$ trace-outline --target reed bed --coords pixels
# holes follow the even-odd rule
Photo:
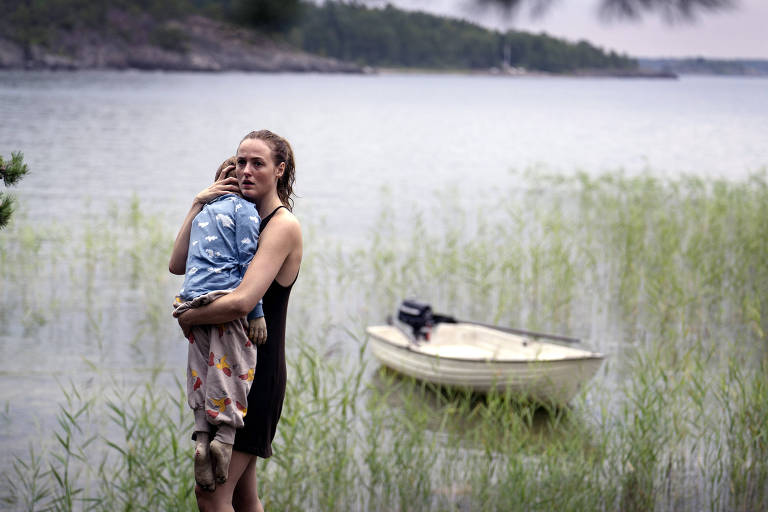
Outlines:
[[[334,245],[318,226],[306,229],[307,253],[291,305],[288,342],[289,377],[286,401],[271,460],[260,462],[260,493],[268,510],[419,510],[442,511],[505,510],[763,510],[768,508],[768,236],[768,186],[765,171],[740,182],[620,175],[562,177],[520,172],[517,187],[502,194],[490,191],[481,211],[463,210],[461,192],[446,188],[434,209],[404,208],[383,191],[380,222],[357,247]],[[114,209],[106,222],[90,220],[72,230],[42,229],[20,218],[0,234],[0,318],[11,332],[0,339],[0,353],[7,355],[25,342],[36,358],[55,341],[75,337],[71,371],[56,382],[58,413],[48,403],[49,420],[3,461],[2,501],[11,510],[188,510],[194,508],[189,414],[177,376],[183,373],[185,351],[169,316],[169,300],[180,283],[165,272],[174,227],[143,214],[136,199],[127,210]],[[480,396],[402,378],[377,366],[366,349],[365,326],[378,321],[405,296],[428,298],[436,310],[474,320],[577,335],[609,357],[595,380],[567,409],[523,402],[503,392]],[[15,402],[7,401],[1,422],[14,432],[30,417]],[[3,372],[4,387],[20,376]]]

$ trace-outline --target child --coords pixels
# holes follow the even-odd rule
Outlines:
[[[195,479],[200,486],[209,491],[215,490],[214,473],[218,484],[226,481],[236,429],[242,427],[247,408],[247,397],[255,370],[257,353],[256,348],[248,338],[249,326],[245,318],[219,325],[194,326],[189,336],[187,396],[195,418]],[[232,291],[240,282],[257,248],[260,220],[256,206],[239,195],[230,193],[216,198],[207,203],[194,219],[190,235],[184,283],[174,304],[174,318],[190,308],[201,307]],[[266,333],[261,301],[247,317],[253,328]],[[222,172],[234,172],[234,157],[223,162],[216,173],[216,181]]]

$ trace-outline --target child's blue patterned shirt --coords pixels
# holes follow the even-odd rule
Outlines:
[[[257,249],[259,233],[260,218],[254,204],[234,194],[226,194],[207,203],[194,219],[191,229],[184,283],[179,294],[183,300],[190,300],[201,295],[218,290],[233,290],[239,285],[251,260]],[[260,301],[249,315],[248,319],[263,317],[262,302]]]

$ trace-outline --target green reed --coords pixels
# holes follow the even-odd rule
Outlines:
[[[616,175],[561,177],[520,173],[518,186],[504,194],[488,194],[480,211],[463,209],[460,192],[447,188],[435,209],[404,208],[383,193],[380,224],[356,247],[333,245],[318,226],[305,229],[306,255],[291,304],[288,343],[289,378],[286,400],[271,460],[260,462],[260,493],[268,510],[760,510],[768,507],[768,280],[768,185],[764,172],[739,183],[686,177],[668,179]],[[70,230],[37,228],[21,218],[0,234],[0,314],[4,325],[20,325],[24,340],[71,335],[70,316],[85,315],[85,328],[73,330],[85,339],[78,347],[87,353],[80,371],[95,380],[62,386],[56,423],[30,449],[15,451],[13,461],[3,467],[2,499],[9,508],[21,510],[187,510],[193,508],[190,429],[192,420],[179,385],[161,381],[164,375],[183,373],[183,343],[170,318],[168,303],[180,282],[165,271],[174,229],[141,212],[136,198],[126,212],[111,208],[106,221],[91,220]],[[482,396],[428,385],[380,369],[368,354],[364,326],[380,322],[406,295],[427,298],[437,310],[468,319],[577,335],[609,356],[597,379],[567,408],[539,407],[502,392]],[[145,376],[145,385],[127,384],[111,373],[127,362]],[[114,355],[120,316],[129,320],[121,339],[131,350]],[[7,404],[2,423],[12,426],[17,409]]]

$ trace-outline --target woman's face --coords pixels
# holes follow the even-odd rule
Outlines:
[[[271,191],[276,189],[276,182],[283,172],[286,165],[282,163],[278,166],[274,165],[270,148],[262,139],[245,139],[238,148],[236,159],[236,167],[235,172],[241,192],[247,199],[256,200],[263,197]]]

